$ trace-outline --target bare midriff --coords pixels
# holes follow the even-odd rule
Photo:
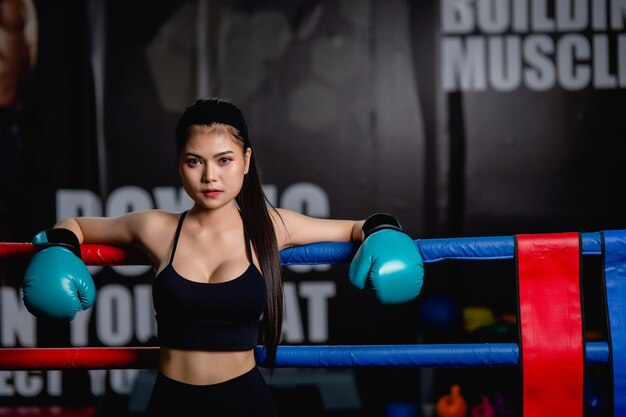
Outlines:
[[[195,385],[205,385],[221,383],[244,374],[256,366],[254,350],[244,351],[215,351],[191,350],[161,347],[160,352],[159,368],[160,372],[169,378],[185,383]]]

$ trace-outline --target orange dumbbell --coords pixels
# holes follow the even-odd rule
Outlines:
[[[456,384],[451,386],[450,394],[442,396],[437,402],[435,409],[437,416],[442,417],[466,417],[467,413],[467,404],[461,393],[461,387]]]

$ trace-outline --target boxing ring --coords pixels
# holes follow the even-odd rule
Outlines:
[[[599,364],[610,368],[612,416],[626,417],[626,230],[609,230],[592,233],[560,233],[468,238],[424,239],[415,241],[426,264],[450,260],[472,261],[514,260],[517,269],[519,343],[425,344],[403,345],[279,346],[276,361],[276,367],[491,367],[520,366],[522,376],[522,408],[524,417],[583,417],[585,364]],[[158,348],[4,348],[0,349],[0,370],[101,369],[135,369],[156,368],[158,359]],[[607,319],[607,340],[590,342],[584,336],[581,278],[582,256],[601,257],[603,272],[603,304]],[[320,243],[283,250],[280,255],[282,266],[349,263],[357,246],[350,243]],[[147,261],[140,253],[122,248],[103,245],[81,245],[81,253],[85,264],[94,266],[147,265]],[[0,243],[0,260],[15,257],[28,257],[34,253],[33,245],[26,243]],[[264,351],[258,346],[255,352],[259,365],[264,366]]]

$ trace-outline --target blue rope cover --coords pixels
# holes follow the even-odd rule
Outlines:
[[[452,238],[415,240],[425,263],[431,263],[446,260],[487,260],[514,259],[514,236],[501,236],[496,237]],[[280,254],[281,264],[285,266],[297,265],[336,264],[349,262],[358,248],[358,244],[346,242],[339,243],[329,242],[312,244],[283,249]],[[583,255],[602,255],[601,238],[599,231],[589,233],[582,233],[582,249]]]
[[[604,254],[605,268],[604,274],[606,293],[606,304],[608,315],[610,351],[613,374],[614,408],[614,416],[626,416],[626,283],[626,231],[605,231],[604,235],[605,255]]]
[[[433,344],[411,345],[350,345],[328,346],[286,346],[282,345],[278,347],[276,362],[276,367],[435,367],[491,367],[514,366],[519,364],[519,346],[514,343],[478,343],[474,344]],[[607,342],[586,342],[586,358],[588,364],[606,364],[609,359],[609,350]],[[264,347],[258,346],[254,352],[258,363],[263,367],[265,359]]]

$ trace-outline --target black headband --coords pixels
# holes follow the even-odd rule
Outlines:
[[[248,129],[243,115],[240,109],[231,103],[222,99],[216,98],[198,99],[193,105],[188,107],[182,115],[176,127],[175,138],[179,148],[185,142],[188,129],[193,125],[210,125],[214,123],[221,123],[229,125],[237,129],[244,140],[245,145],[249,144]]]

